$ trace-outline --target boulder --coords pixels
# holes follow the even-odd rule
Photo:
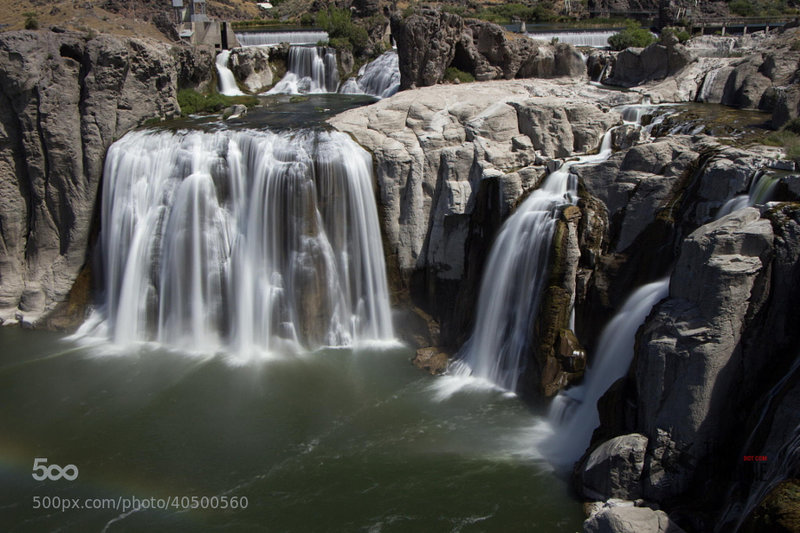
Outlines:
[[[645,452],[647,448],[648,438],[640,434],[630,434],[616,437],[605,442],[592,451],[580,467],[580,480],[583,497],[594,500],[605,500],[611,498],[619,498],[631,500],[639,498],[641,494],[641,480],[644,468]]]
[[[662,511],[655,511],[647,507],[623,506],[614,506],[600,511],[584,522],[583,533],[683,533],[682,529],[669,519],[668,515]]]
[[[694,57],[689,49],[679,44],[670,43],[670,44],[655,43],[643,49],[639,48],[629,48],[619,53],[614,66],[612,76],[604,82],[608,84],[626,87],[631,87],[655,80],[663,79],[676,74],[693,61]]]
[[[401,90],[410,88],[434,85],[443,79],[445,70],[451,63],[455,55],[455,47],[463,31],[463,19],[457,15],[425,9],[406,18],[396,15],[391,18],[391,31],[397,45],[401,78]]]
[[[270,48],[260,47],[243,47],[239,48],[234,48],[231,52],[229,60],[229,66],[236,79],[242,82],[250,92],[255,93],[263,92],[272,86],[276,78],[274,75],[270,61]]]

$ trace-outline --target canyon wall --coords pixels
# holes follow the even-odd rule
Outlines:
[[[33,323],[69,299],[69,292],[88,260],[87,251],[91,237],[106,148],[120,136],[146,119],[179,115],[176,93],[179,86],[197,85],[210,78],[211,53],[144,40],[41,31],[0,33],[0,182],[0,238],[3,244],[0,259],[0,318],[5,321],[22,321]],[[65,325],[66,316],[57,319],[52,325]],[[77,302],[72,311],[81,312]]]

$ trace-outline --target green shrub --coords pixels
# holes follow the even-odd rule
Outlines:
[[[26,12],[22,14],[25,16],[24,28],[28,30],[39,30],[39,24],[37,16],[37,13],[33,12]]]
[[[217,113],[230,106],[236,104],[242,104],[250,107],[258,103],[258,99],[254,96],[239,96],[231,97],[223,95],[215,91],[207,95],[202,94],[193,89],[184,89],[177,92],[177,97],[182,116],[204,113]]]
[[[750,17],[758,15],[757,5],[751,0],[732,0],[729,4],[729,8],[731,12],[737,15],[745,17]]]
[[[337,45],[344,46],[344,41],[349,41],[350,49],[357,54],[361,54],[365,52],[369,43],[369,36],[365,28],[354,23],[351,18],[351,13],[348,9],[329,8],[328,10],[318,12],[316,18],[316,24],[328,33],[331,46],[338,47]]]
[[[642,48],[648,46],[656,41],[656,39],[649,30],[640,27],[638,23],[634,22],[629,22],[626,28],[619,32],[613,35],[609,39],[609,43],[612,49],[617,50],[623,50],[629,47],[637,47]]]
[[[445,81],[453,82],[457,80],[464,83],[469,82],[474,82],[475,80],[474,76],[470,73],[462,71],[455,67],[448,67],[445,72],[444,77]]]
[[[303,13],[303,14],[300,18],[300,24],[303,26],[310,26],[314,25],[315,19],[313,14],[309,13]]]

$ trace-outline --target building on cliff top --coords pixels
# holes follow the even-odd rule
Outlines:
[[[181,39],[195,46],[210,46],[217,50],[227,49],[237,44],[235,35],[227,22],[223,21],[212,21],[207,16],[207,0],[171,0],[178,33]]]

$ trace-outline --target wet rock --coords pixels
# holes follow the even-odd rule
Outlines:
[[[763,531],[770,531],[776,533],[792,533],[800,530],[800,480],[792,479],[781,482],[773,489],[756,508],[739,530],[743,533],[755,533]]]
[[[437,347],[418,348],[415,356],[412,360],[413,365],[434,375],[442,374],[446,371],[449,360],[449,356]]]

